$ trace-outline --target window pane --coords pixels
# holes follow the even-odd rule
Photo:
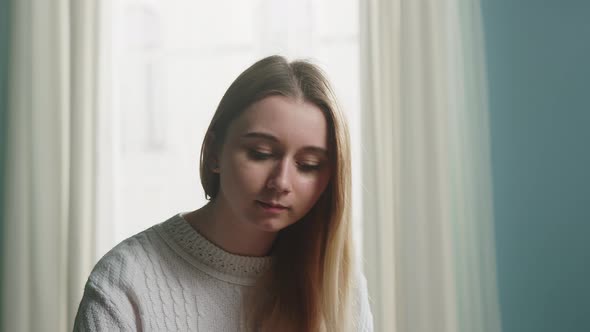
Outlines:
[[[100,125],[99,204],[98,257],[102,255],[115,244],[130,236],[166,219],[176,213],[195,209],[206,203],[199,179],[199,152],[204,133],[222,95],[239,73],[260,58],[272,54],[282,54],[291,59],[300,57],[312,59],[326,70],[349,120],[353,144],[353,213],[356,240],[360,241],[360,155],[358,15],[358,0],[337,1],[333,0],[314,1],[308,0],[265,1],[259,0],[210,1],[178,0],[165,1],[111,1],[107,11],[111,39],[110,80],[110,112],[101,113]]]

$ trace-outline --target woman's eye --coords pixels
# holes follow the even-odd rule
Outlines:
[[[298,168],[303,172],[311,172],[319,170],[321,166],[320,164],[309,164],[301,163],[303,164],[298,164]]]
[[[257,151],[259,150],[249,150],[248,152],[248,156],[253,160],[265,160],[269,159],[273,157],[272,153]]]

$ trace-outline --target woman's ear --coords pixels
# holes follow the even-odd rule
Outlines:
[[[212,156],[210,166],[212,172],[215,173],[219,174],[220,172],[219,160],[216,156]]]
[[[208,150],[209,150],[207,163],[211,172],[219,174],[220,170],[219,162],[220,158],[219,159],[220,150],[214,133],[208,132],[206,140],[207,140]]]

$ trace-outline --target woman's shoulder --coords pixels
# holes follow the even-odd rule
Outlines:
[[[117,283],[119,284],[132,283],[134,279],[141,275],[145,275],[146,271],[153,270],[154,264],[158,264],[159,256],[168,249],[166,244],[159,235],[156,229],[160,224],[151,227],[126,239],[119,243],[109,251],[99,260],[90,274],[89,281],[97,285]],[[163,223],[169,222],[169,220]]]
[[[100,259],[90,274],[84,289],[84,294],[79,307],[74,331],[121,330],[135,330],[136,317],[135,312],[139,300],[149,287],[152,281],[157,278],[156,265],[163,260],[160,257],[161,253],[166,251],[165,244],[159,237],[153,226],[126,239],[115,246]]]

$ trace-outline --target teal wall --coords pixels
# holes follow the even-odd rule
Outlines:
[[[490,111],[499,296],[504,332],[545,332],[590,331],[590,1],[556,0],[482,0],[490,96]]]

